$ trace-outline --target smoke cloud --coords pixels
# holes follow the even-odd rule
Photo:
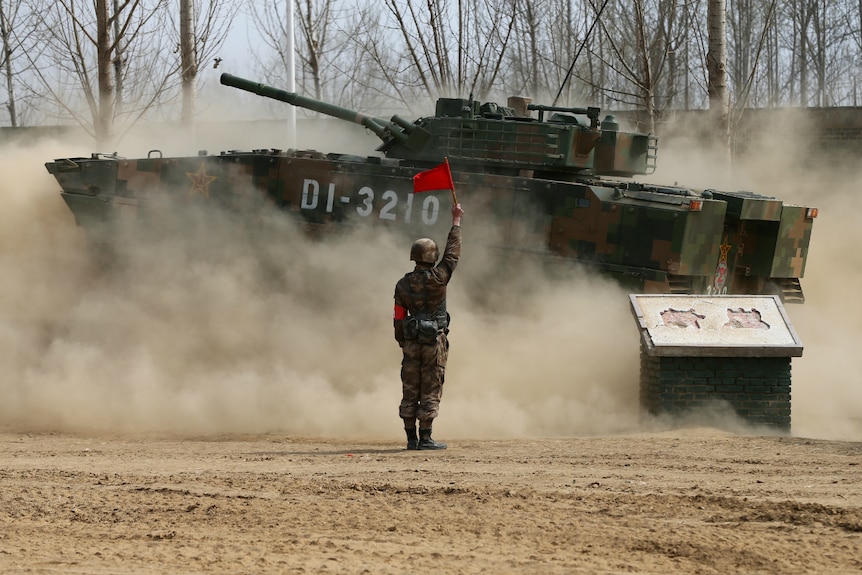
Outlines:
[[[743,143],[747,152],[740,155],[731,171],[716,168],[716,163],[697,141],[679,139],[675,148],[662,149],[655,180],[669,182],[678,180],[681,185],[730,190],[746,190],[780,198],[786,202],[819,208],[819,215],[814,224],[805,275],[801,281],[807,302],[802,305],[786,305],[786,311],[804,346],[803,356],[792,360],[792,431],[794,435],[832,439],[859,440],[862,436],[862,387],[859,382],[862,359],[857,351],[862,343],[862,308],[854,297],[862,275],[862,256],[856,248],[862,240],[862,227],[858,222],[862,201],[859,193],[860,167],[835,150],[822,151],[809,137],[816,132],[805,115],[789,108],[781,112],[780,120],[749,131],[757,136]]]
[[[164,234],[129,233],[115,244],[114,264],[108,269],[98,265],[43,162],[70,154],[66,145],[43,143],[4,147],[0,159],[0,367],[0,424],[17,429],[141,431],[192,433],[283,433],[323,436],[400,438],[400,352],[391,332],[393,284],[409,269],[409,241],[368,229],[312,241],[284,221],[253,231],[220,214],[204,214],[180,242]],[[468,197],[463,197],[465,251],[450,288],[449,307],[453,317],[450,358],[436,435],[451,438],[505,438],[633,431],[641,428],[638,410],[639,351],[637,331],[624,289],[575,267],[550,269],[534,261],[499,262],[472,239],[490,234]],[[804,285],[808,303],[788,310],[805,346],[804,357],[793,360],[793,428],[796,435],[857,439],[862,431],[862,391],[856,383],[859,311],[851,299],[860,266],[852,247],[859,230],[851,217],[858,202],[850,176],[801,177],[791,161],[778,154],[742,171],[758,191],[820,207]],[[695,160],[669,150],[660,158],[664,175]],[[710,170],[702,170],[698,187],[721,186],[704,180]],[[679,172],[663,181],[684,181]]]

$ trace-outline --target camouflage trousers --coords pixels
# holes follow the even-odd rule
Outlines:
[[[420,423],[432,421],[438,414],[447,363],[449,343],[446,334],[440,333],[435,344],[421,344],[416,341],[408,341],[404,343],[401,373],[402,385],[402,399],[398,413],[402,419],[418,419]]]

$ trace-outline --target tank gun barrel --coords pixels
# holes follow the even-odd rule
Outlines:
[[[416,126],[400,119],[398,125],[380,118],[303,96],[296,93],[280,89],[225,73],[220,76],[220,84],[254,93],[260,96],[281,101],[299,107],[305,108],[319,113],[362,125],[372,131],[385,142],[394,139],[404,143],[408,141],[408,134],[412,133]],[[405,124],[410,125],[409,130]],[[405,130],[399,129],[399,125]]]

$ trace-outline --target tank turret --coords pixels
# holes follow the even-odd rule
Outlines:
[[[441,98],[437,100],[435,115],[410,122],[394,114],[389,121],[227,74],[222,74],[221,84],[365,126],[383,140],[378,149],[388,157],[410,161],[418,165],[439,163],[446,157],[452,164],[491,173],[534,174],[550,179],[568,179],[574,174],[629,176],[652,173],[655,166],[656,139],[651,135],[622,131],[612,115],[600,120],[600,108],[572,108],[531,104],[527,98],[510,98],[507,106],[460,98]],[[531,112],[539,112],[536,119]]]

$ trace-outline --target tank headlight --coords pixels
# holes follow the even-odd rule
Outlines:
[[[698,199],[694,199],[690,201],[689,207],[690,211],[701,211],[703,207],[703,201]]]
[[[807,208],[806,213],[806,218],[811,219],[815,219],[818,215],[818,208]]]

